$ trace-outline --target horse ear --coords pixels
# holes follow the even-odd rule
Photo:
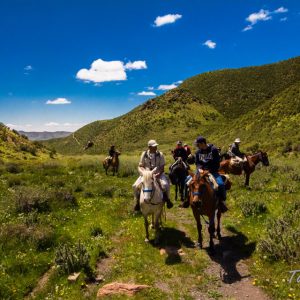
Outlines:
[[[138,169],[139,174],[140,174],[142,177],[145,169],[144,168],[139,166]]]

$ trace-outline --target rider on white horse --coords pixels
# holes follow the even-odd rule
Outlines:
[[[173,204],[170,200],[170,184],[168,179],[164,173],[165,160],[163,153],[157,150],[158,143],[154,140],[149,140],[148,145],[148,150],[144,151],[141,156],[139,164],[139,167],[145,168],[147,170],[152,170],[156,167],[155,175],[161,188],[163,192],[163,199],[167,204],[167,208],[172,208]],[[142,176],[140,176],[133,185],[134,192],[134,196],[136,203],[134,210],[139,211],[140,209],[140,205],[139,200],[140,196],[141,184]]]

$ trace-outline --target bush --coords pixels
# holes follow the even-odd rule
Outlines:
[[[90,260],[90,256],[86,249],[86,247],[79,241],[77,244],[73,245],[69,243],[59,245],[56,252],[55,257],[55,262],[58,267],[62,273],[69,274],[83,270],[89,277],[93,276],[93,272],[89,264]]]
[[[285,259],[288,263],[299,262],[300,258],[300,228],[299,224],[300,216],[300,199],[291,204],[285,204],[283,210],[283,214],[279,218],[275,218],[269,219],[266,225],[266,231],[265,236],[263,236],[258,244],[258,249],[262,256],[266,256],[271,260],[278,260]]]
[[[36,156],[37,152],[37,149],[33,146],[26,144],[21,144],[20,146],[20,150],[26,152],[30,153],[34,156]]]
[[[103,196],[113,198],[114,192],[115,189],[117,189],[113,186],[109,187],[106,187],[101,194]]]
[[[22,171],[20,166],[14,163],[8,163],[7,162],[6,167],[7,172],[14,174],[20,173]]]
[[[21,185],[21,179],[17,177],[9,177],[7,183],[8,187],[18,186]]]
[[[264,202],[260,200],[252,199],[253,200],[245,199],[239,203],[239,206],[244,216],[246,217],[259,215],[265,213],[267,210],[267,208]]]
[[[15,198],[15,203],[16,211],[22,213],[28,213],[33,211],[42,212],[48,211],[50,210],[49,199],[49,195],[48,195],[44,192],[36,188],[23,188],[16,191]]]

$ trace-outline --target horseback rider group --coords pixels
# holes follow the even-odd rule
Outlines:
[[[219,199],[219,205],[222,212],[226,212],[228,209],[225,203],[226,199],[226,191],[223,177],[218,172],[220,165],[220,148],[218,148],[212,144],[208,144],[206,140],[203,136],[198,136],[194,143],[197,149],[195,156],[196,173],[201,173],[208,172],[212,178],[211,180],[217,184],[217,195]],[[148,140],[148,149],[142,152],[139,163],[139,167],[149,170],[154,170],[154,176],[158,183],[163,193],[163,201],[167,203],[167,208],[172,208],[173,204],[170,199],[170,183],[164,172],[165,160],[163,153],[157,149],[158,143],[154,140]],[[176,147],[172,152],[175,162],[170,167],[170,173],[177,164],[182,163],[187,170],[189,170],[189,166],[187,162],[188,157],[191,153],[191,148],[186,144],[183,145],[182,141],[177,141]],[[238,137],[230,147],[228,153],[233,159],[237,159],[242,163],[246,158],[245,154],[240,151],[239,146],[241,142]],[[136,202],[134,210],[139,211],[140,209],[140,205],[139,201],[142,181],[142,176],[140,176],[133,185],[134,197]],[[112,158],[116,151],[114,145],[112,145],[109,150],[109,158]],[[185,201],[181,207],[187,207],[188,203]]]

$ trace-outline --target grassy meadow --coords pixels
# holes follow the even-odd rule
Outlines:
[[[131,186],[137,176],[136,168],[139,156],[122,156],[119,176],[106,176],[101,163],[104,156],[85,156],[58,156],[37,162],[0,162],[0,299],[95,299],[98,289],[103,285],[114,281],[146,284],[151,287],[139,293],[132,299],[227,299],[219,288],[217,275],[207,271],[213,259],[206,251],[195,248],[194,243],[197,237],[196,227],[190,209],[180,209],[176,203],[172,210],[167,210],[159,248],[144,242],[144,228],[142,216],[133,212],[133,198]],[[271,299],[300,299],[300,285],[295,279],[289,284],[290,271],[300,269],[300,163],[295,154],[284,157],[270,157],[270,167],[258,166],[250,181],[251,190],[243,187],[244,177],[233,177],[233,188],[228,194],[228,205],[230,210],[223,218],[223,233],[241,255],[236,259],[246,262],[253,277],[251,284],[262,287]],[[159,249],[172,246],[183,251],[183,255],[163,255]],[[67,274],[74,271],[82,271],[79,279],[74,283],[68,283]],[[204,247],[208,245],[208,234],[204,225]],[[96,283],[93,278],[102,275],[106,281]],[[108,298],[111,299],[127,299],[123,296]]]

